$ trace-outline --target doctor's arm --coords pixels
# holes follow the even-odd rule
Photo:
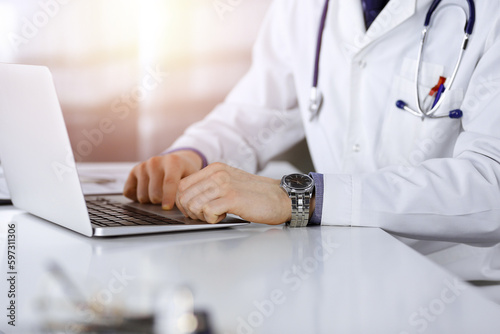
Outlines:
[[[291,210],[290,199],[279,186],[279,181],[252,175],[263,167],[275,156],[285,151],[304,138],[304,132],[298,107],[290,58],[293,53],[288,44],[291,29],[295,27],[291,11],[295,10],[291,1],[279,0],[272,3],[253,49],[253,62],[249,71],[232,91],[223,103],[215,108],[206,118],[190,127],[169,149],[167,154],[151,158],[135,167],[129,177],[124,190],[125,196],[142,203],[161,203],[164,209],[171,209],[175,203],[187,216],[215,222],[223,218],[226,212],[237,214],[252,221],[275,224],[287,221]],[[208,220],[202,212],[203,206],[210,211]],[[220,162],[204,168],[203,159],[209,163]],[[214,189],[214,183],[219,192],[207,191],[202,187]],[[207,202],[213,203],[217,210],[209,208]]]
[[[142,203],[150,203],[161,204],[165,210],[170,210],[175,203],[185,216],[205,221],[209,223],[217,223],[224,219],[227,213],[232,213],[251,221],[269,224],[280,224],[291,219],[291,204],[287,194],[280,187],[280,182],[269,178],[255,175],[221,163],[214,163],[201,170],[201,159],[196,153],[189,150],[183,150],[160,157],[155,157],[135,167],[130,175],[126,186],[127,196]],[[151,178],[150,182],[143,181],[139,178]],[[137,184],[144,187],[137,190]]]
[[[427,160],[414,166],[390,166],[371,173],[355,175],[324,175],[324,197],[322,217],[322,223],[330,225],[365,226],[379,227],[395,234],[419,239],[444,240],[472,243],[500,242],[500,69],[499,65],[500,45],[500,26],[497,22],[490,34],[485,51],[474,70],[463,101],[462,131],[457,139],[452,157]],[[478,97],[478,93],[488,90],[489,94]]]

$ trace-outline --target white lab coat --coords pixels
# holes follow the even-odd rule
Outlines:
[[[254,48],[252,67],[223,103],[202,121],[190,127],[171,147],[195,147],[205,154],[209,162],[223,161],[252,172],[259,170],[272,158],[306,137],[316,171],[324,174],[324,197],[322,225],[376,226],[400,235],[419,238],[483,243],[500,241],[500,163],[500,1],[476,1],[476,25],[454,85],[436,114],[447,114],[451,109],[461,108],[465,114],[461,120],[443,119],[422,120],[395,107],[396,100],[402,99],[415,109],[414,74],[419,43],[425,15],[432,0],[391,0],[369,29],[365,31],[360,0],[331,0],[323,40],[321,56],[319,86],[324,96],[323,108],[318,118],[310,122],[308,108],[318,27],[324,0],[276,0],[272,4]],[[435,13],[426,46],[420,81],[422,96],[438,82],[439,76],[450,77],[462,42],[465,19],[459,7],[447,7]],[[467,9],[467,1],[445,0],[444,4],[454,2]],[[457,217],[454,221],[435,219],[440,216]]]

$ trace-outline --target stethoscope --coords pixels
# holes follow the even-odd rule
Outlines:
[[[415,93],[417,110],[411,109],[405,101],[398,100],[395,105],[400,109],[404,110],[415,116],[422,118],[422,120],[426,118],[432,119],[443,118],[460,119],[463,115],[462,110],[458,109],[452,110],[446,115],[434,115],[442,103],[448,91],[452,88],[465,51],[467,49],[469,38],[472,33],[475,22],[475,4],[473,0],[467,0],[469,8],[469,16],[465,26],[464,36],[459,56],[450,79],[441,78],[437,86],[430,92],[435,96],[432,106],[426,112],[421,103],[418,86],[424,46],[430,25],[432,16],[442,0],[434,0],[427,12],[422,32],[417,61],[417,66],[415,74]],[[318,115],[322,107],[323,97],[318,88],[319,68],[322,39],[325,26],[329,3],[329,0],[326,0],[324,6],[321,18],[317,42],[314,71],[313,82],[310,94],[310,102],[309,109],[311,122]],[[447,81],[447,87],[444,85]]]

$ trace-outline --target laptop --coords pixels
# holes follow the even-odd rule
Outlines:
[[[46,67],[40,66],[9,64],[0,64],[0,158],[13,205],[34,215],[89,237],[117,236],[220,228],[244,225],[250,223],[230,214],[221,223],[211,224],[187,218],[177,209],[165,212],[160,206],[135,203],[120,195],[110,196],[84,196],[77,171],[74,157],[50,71]]]

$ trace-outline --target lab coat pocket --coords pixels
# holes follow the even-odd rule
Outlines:
[[[382,129],[379,151],[379,167],[394,165],[414,166],[428,159],[452,156],[453,147],[461,128],[460,120],[447,118],[431,119],[423,119],[413,115],[406,111],[399,109],[396,105],[397,100],[405,101],[412,110],[417,110],[415,81],[409,68],[411,67],[408,61],[403,64],[401,74],[395,77],[386,112],[386,117]],[[423,63],[422,68],[422,74],[419,84],[419,93],[423,108],[429,109],[433,101],[430,96],[426,101],[425,96],[437,82],[443,71],[442,66]],[[464,95],[462,89],[454,89],[447,92],[442,101],[441,105],[434,115],[446,115],[452,110],[460,108]]]

